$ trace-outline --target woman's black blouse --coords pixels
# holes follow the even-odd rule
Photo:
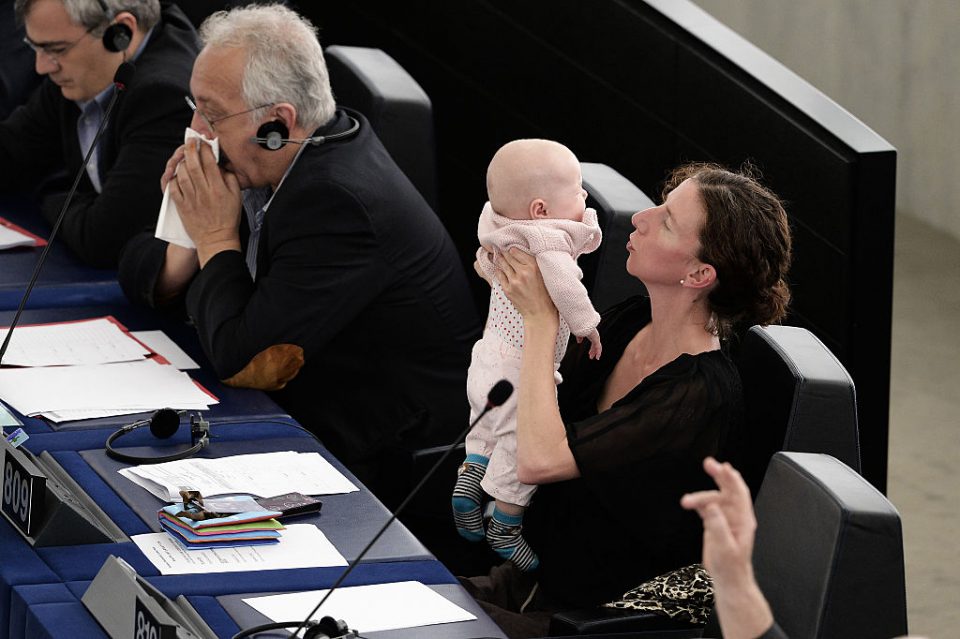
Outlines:
[[[582,477],[539,487],[526,517],[525,535],[541,559],[540,584],[546,594],[563,606],[591,605],[614,599],[653,576],[701,560],[702,528],[697,514],[683,510],[678,503],[683,493],[714,487],[702,468],[702,461],[707,454],[723,459],[742,422],[742,393],[737,369],[722,351],[683,355],[654,372],[609,409],[598,414],[597,403],[605,383],[630,340],[650,321],[649,300],[638,296],[608,310],[599,327],[605,351],[599,361],[589,360],[585,346],[572,344],[561,368],[564,381],[558,388],[560,407],[571,449]]]

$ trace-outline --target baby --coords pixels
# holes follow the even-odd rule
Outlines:
[[[488,201],[479,217],[478,234],[481,246],[477,255],[477,269],[491,285],[489,312],[483,336],[474,346],[466,384],[472,420],[484,409],[489,388],[502,378],[518,383],[524,335],[522,317],[503,292],[496,276],[497,255],[515,246],[535,256],[548,291],[560,314],[560,323],[555,352],[555,371],[559,366],[571,334],[590,341],[590,358],[600,358],[601,345],[597,327],[599,319],[580,280],[582,273],[575,262],[578,256],[596,250],[602,238],[595,211],[584,206],[587,194],[583,189],[580,165],[574,154],[564,145],[548,140],[530,139],[513,141],[498,149],[487,169]],[[466,458],[460,469],[452,500],[454,519],[459,533],[470,541],[479,541],[485,537],[493,550],[525,572],[537,568],[539,559],[521,535],[522,517],[536,487],[520,483],[517,478],[516,393],[511,400],[482,419],[466,438]],[[481,510],[484,492],[496,500],[493,516],[485,532]]]

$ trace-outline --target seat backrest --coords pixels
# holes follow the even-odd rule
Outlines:
[[[755,496],[764,476],[769,459],[778,450],[830,454],[858,472],[860,468],[859,442],[855,386],[848,372],[824,344],[806,329],[786,326],[754,326],[746,334],[735,358],[742,379],[745,405],[745,430],[740,455],[734,459]]]
[[[373,48],[332,45],[324,50],[334,96],[338,105],[355,109],[366,117],[391,156],[432,208],[437,209],[437,186],[433,115],[431,100],[417,82],[391,57],[382,50]]]
[[[780,452],[773,456],[755,504],[758,525],[753,560],[756,578],[786,636],[814,639],[846,639],[852,637],[887,638],[907,634],[906,602],[901,518],[892,504],[862,477],[830,455]]]
[[[583,282],[588,291],[595,308],[601,312],[628,297],[646,292],[644,285],[625,270],[627,254],[625,249],[627,238],[633,230],[631,219],[635,212],[654,206],[653,202],[631,182],[609,166],[597,163],[581,163],[583,185],[589,194],[587,205],[596,209],[603,237],[600,249],[579,259],[579,264],[584,273]]]

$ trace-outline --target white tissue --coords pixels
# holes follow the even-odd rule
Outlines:
[[[169,194],[170,188],[169,183],[165,189],[158,217],[155,237],[188,249],[196,248],[194,243],[184,229],[176,204],[170,198]],[[210,139],[189,127],[185,131],[184,140],[185,144],[194,139],[198,139],[210,146],[217,161],[219,161],[219,144],[218,139]]]

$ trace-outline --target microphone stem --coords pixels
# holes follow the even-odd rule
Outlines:
[[[14,330],[18,323],[47,256],[53,244],[54,240],[63,221],[68,207],[72,200],[82,176],[95,148],[98,143],[107,124],[109,116],[122,91],[118,87],[112,95],[98,129],[89,148],[86,153],[80,168],[49,235],[47,242],[34,269],[30,280],[0,349],[0,366],[7,350]]]
[[[484,409],[461,433],[453,444],[449,446],[445,452],[423,477],[416,486],[396,509],[386,523],[363,549],[356,558],[340,576],[330,588],[321,600],[294,631],[292,636],[296,636],[314,616],[330,596],[344,581],[376,542],[386,531],[393,522],[436,471],[466,437],[475,424],[494,406],[488,402]]]

